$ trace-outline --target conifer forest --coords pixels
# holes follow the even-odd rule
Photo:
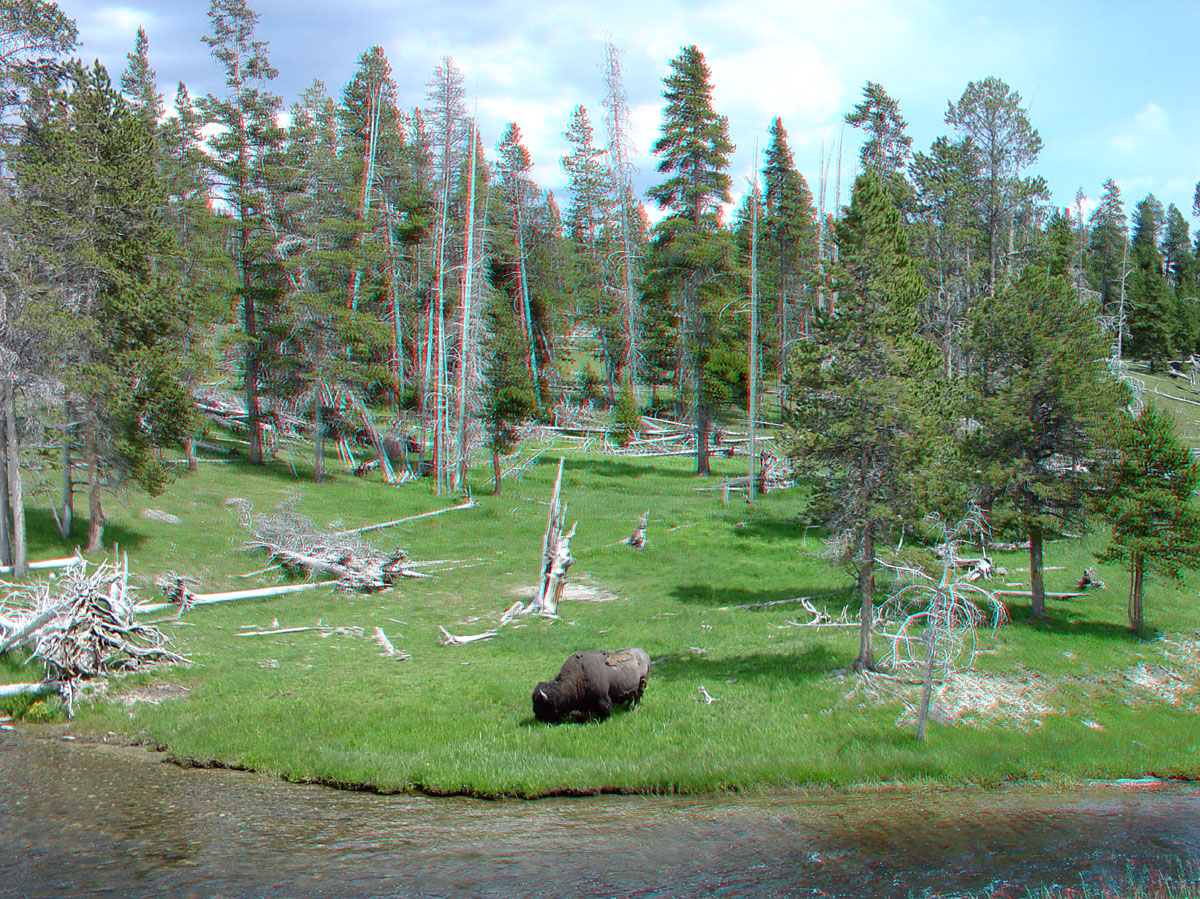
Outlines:
[[[501,488],[505,463],[531,424],[601,430],[615,447],[646,438],[647,421],[670,434],[704,476],[715,454],[732,451],[727,430],[782,427],[795,478],[811,484],[819,520],[856,582],[865,623],[857,664],[872,665],[870,626],[880,546],[902,544],[931,514],[955,522],[973,502],[1030,553],[1032,617],[1045,617],[1042,541],[1101,520],[1113,530],[1109,557],[1130,567],[1130,625],[1140,628],[1142,572],[1178,573],[1200,562],[1200,523],[1190,502],[1198,471],[1169,420],[1158,415],[1130,365],[1192,381],[1200,358],[1200,234],[1190,234],[1191,211],[1122,193],[1109,179],[1094,209],[1055,206],[1036,168],[1043,141],[1019,90],[995,76],[969,82],[945,104],[944,136],[916,148],[898,98],[872,80],[844,116],[846,138],[862,142],[856,160],[827,149],[818,172],[799,171],[782,118],[763,123],[756,173],[742,191],[729,170],[733,145],[702,47],[682,46],[665,75],[650,188],[637,190],[621,47],[596,45],[605,88],[556,125],[570,149],[557,161],[570,188],[557,194],[537,184],[519,120],[493,135],[479,130],[462,72],[448,56],[428,75],[424,96],[401,96],[382,47],[364,49],[346,85],[313,84],[288,101],[273,92],[276,67],[247,0],[213,0],[196,48],[222,76],[219,92],[195,97],[180,83],[167,109],[146,31],[136,31],[121,73],[76,58],[77,26],[50,0],[5,0],[0,19],[0,563],[26,567],[26,506],[49,501],[62,534],[87,518],[89,550],[103,546],[107,491],[131,483],[156,495],[184,471],[163,459],[166,447],[191,459],[214,422],[241,434],[249,464],[266,463],[286,434],[309,440],[313,481],[324,479],[327,443],[349,468],[376,467],[388,483],[421,476],[438,496]],[[750,500],[773,457],[749,462]]]

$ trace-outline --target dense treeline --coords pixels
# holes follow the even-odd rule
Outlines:
[[[168,479],[157,449],[194,440],[201,429],[188,394],[204,381],[235,377],[248,413],[250,462],[269,456],[269,415],[280,409],[312,420],[319,481],[328,419],[351,400],[407,411],[417,423],[439,493],[466,487],[472,450],[508,451],[522,417],[550,413],[576,375],[597,398],[667,408],[695,425],[697,473],[707,473],[710,427],[731,409],[748,408],[753,383],[794,426],[799,458],[828,501],[824,519],[841,533],[870,617],[877,541],[895,539],[930,510],[952,516],[972,495],[1031,541],[1035,618],[1044,615],[1039,574],[1042,535],[1081,523],[1097,509],[1095,473],[1120,450],[1111,440],[1130,398],[1108,363],[1124,356],[1149,360],[1153,372],[1200,351],[1200,249],[1181,210],[1146,196],[1129,214],[1111,179],[1094,211],[1051,208],[1047,183],[1031,173],[1043,144],[1017,92],[994,76],[971,82],[945,112],[949,134],[914,152],[898,102],[872,81],[845,119],[863,138],[848,204],[830,198],[831,165],[824,161],[815,194],[796,166],[782,119],[768,123],[757,181],[731,216],[730,123],[713,107],[710,72],[698,47],[683,48],[665,80],[650,217],[632,187],[628,114],[618,50],[607,46],[599,115],[580,104],[563,124],[569,197],[558,198],[535,183],[519,123],[509,123],[491,151],[469,112],[464,78],[448,57],[434,69],[423,98],[401,98],[382,48],[369,48],[338,95],[317,80],[288,108],[270,89],[276,73],[245,0],[212,0],[204,43],[223,78],[220,91],[194,99],[181,83],[167,113],[141,29],[117,85],[101,67],[70,61],[77,31],[49,0],[13,0],[0,11],[0,98],[4,102],[0,344],[1,546],[4,563],[24,565],[20,446],[56,434],[64,481],[55,509],[63,535],[71,533],[75,471],[86,471],[91,548],[102,545],[101,487],[130,477],[154,491]],[[749,296],[758,296],[758,346],[749,347]],[[868,629],[858,661],[872,664]]]

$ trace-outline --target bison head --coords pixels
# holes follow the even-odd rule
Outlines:
[[[535,718],[540,721],[548,723],[559,723],[562,719],[562,715],[559,709],[559,684],[552,682],[541,682],[535,688],[532,695],[532,702]]]

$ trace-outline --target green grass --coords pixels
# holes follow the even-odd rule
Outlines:
[[[1055,710],[1027,728],[933,727],[924,745],[896,723],[901,704],[845,701],[853,682],[842,674],[856,653],[855,630],[789,628],[798,606],[738,609],[742,605],[816,594],[835,616],[852,599],[847,576],[822,560],[817,532],[805,534],[807,499],[802,488],[722,507],[720,492],[697,492],[689,458],[643,460],[567,454],[563,484],[569,521],[579,520],[570,579],[615,593],[612,602],[564,602],[561,621],[525,620],[488,641],[450,648],[437,644],[437,625],[459,634],[485,631],[535,577],[558,453],[550,452],[498,499],[479,493],[480,508],[421,520],[370,536],[381,549],[404,546],[415,560],[457,559],[433,577],[370,596],[321,591],[197,608],[178,621],[160,623],[194,664],[112,683],[110,694],[165,681],[186,694],[160,703],[85,702],[71,727],[77,732],[116,735],[166,747],[175,758],[242,766],[303,780],[372,785],[379,789],[527,796],[558,792],[740,790],[880,783],[999,782],[1198,774],[1200,723],[1192,693],[1176,708],[1132,688],[1125,675],[1138,663],[1163,664],[1165,643],[1131,636],[1125,624],[1125,576],[1119,569],[1099,568],[1109,587],[1084,599],[1052,604],[1049,626],[1030,625],[1027,606],[1012,605],[1014,623],[982,641],[978,667],[989,673],[1037,679]],[[304,480],[312,465],[293,452],[297,478],[284,460],[259,470],[240,462],[202,465],[157,499],[130,492],[106,503],[108,542],[118,541],[146,598],[155,575],[170,570],[199,577],[204,593],[270,583],[270,576],[237,577],[266,563],[240,547],[245,535],[223,502],[234,496],[248,498],[260,513],[301,492],[300,510],[322,526],[338,520],[349,528],[453,505],[420,482],[398,487],[341,474],[332,455],[330,482],[319,488]],[[597,724],[551,727],[533,721],[529,693],[575,649],[641,646],[656,660],[642,706]],[[1192,634],[1197,621],[1195,583],[1179,586],[1153,584],[1147,599],[1147,619],[1158,632]],[[1048,589],[1066,589],[1092,559],[1093,540],[1049,546]],[[365,638],[307,633],[236,637],[243,625],[268,626],[362,626]],[[48,513],[30,509],[32,559],[63,554]],[[651,509],[648,549],[640,554],[620,544],[645,508]],[[411,661],[385,659],[370,636],[377,625]],[[183,519],[179,526],[141,519],[144,508],[164,508]],[[27,680],[31,674],[13,658],[0,665],[0,679]],[[718,474],[741,474],[742,460],[714,459]],[[699,702],[701,685],[719,701]],[[1019,554],[1000,564],[1029,565]]]

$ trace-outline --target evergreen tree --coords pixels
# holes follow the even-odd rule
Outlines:
[[[1133,357],[1148,359],[1151,373],[1163,370],[1176,351],[1175,339],[1178,329],[1177,309],[1163,273],[1163,262],[1158,248],[1165,215],[1162,205],[1153,195],[1147,195],[1135,208],[1131,246],[1132,268],[1129,279],[1127,309],[1129,339],[1126,351]]]
[[[496,301],[491,304],[488,315],[490,336],[486,348],[486,356],[489,360],[484,377],[484,404],[481,416],[492,458],[494,474],[493,496],[500,496],[502,477],[500,455],[510,453],[517,439],[519,425],[536,410],[532,384],[525,363],[524,340],[508,299],[498,294]]]
[[[137,30],[134,50],[127,55],[127,66],[120,79],[121,93],[133,108],[145,118],[148,129],[153,133],[157,132],[159,120],[163,113],[163,99],[158,91],[155,79],[156,75],[149,63],[148,52],[148,39],[144,29],[140,26]]]
[[[1124,399],[1107,366],[1108,346],[1098,324],[1095,307],[1078,299],[1070,272],[1071,255],[1051,250],[997,295],[980,303],[971,318],[970,348],[977,363],[967,380],[967,404],[974,427],[964,447],[978,473],[993,525],[1026,534],[1029,539],[1032,589],[1031,616],[1036,620],[1046,619],[1043,560],[1044,534],[1087,525],[1087,493],[1094,485],[1088,470],[1098,453],[1097,442]],[[1069,223],[1060,219],[1066,237],[1048,242],[1061,247],[1071,239]]]
[[[906,208],[912,190],[903,176],[911,153],[912,138],[906,134],[907,122],[900,113],[899,103],[877,82],[867,81],[863,88],[863,98],[844,119],[846,123],[865,131],[866,139],[860,150],[860,162],[863,170],[873,170],[879,173],[901,206]]]
[[[145,117],[119,97],[99,63],[91,71],[72,65],[69,91],[52,90],[29,123],[16,172],[28,208],[25,235],[44,261],[36,276],[45,295],[56,303],[61,314],[60,339],[67,341],[61,376],[82,419],[84,459],[88,469],[90,517],[88,551],[101,548],[104,518],[99,495],[103,484],[129,476],[153,494],[161,491],[170,475],[155,451],[167,443],[183,439],[190,429],[193,406],[181,382],[178,355],[178,282],[172,270],[157,261],[174,257],[173,242],[160,214],[166,203],[165,188],[155,169],[152,132]]]
[[[1191,500],[1200,483],[1200,464],[1178,437],[1171,418],[1150,405],[1137,414],[1120,416],[1115,431],[1115,455],[1103,469],[1103,511],[1112,528],[1111,543],[1098,557],[1101,562],[1124,562],[1130,570],[1128,617],[1131,628],[1139,633],[1143,626],[1143,591],[1145,575],[1151,571],[1179,581],[1185,569],[1200,567],[1200,516]]]
[[[972,146],[979,155],[984,177],[982,201],[983,226],[987,237],[988,260],[987,287],[992,294],[999,289],[998,276],[1012,277],[1017,247],[1017,229],[1024,205],[1046,194],[1045,184],[1040,179],[1028,180],[1020,178],[1021,170],[1035,162],[1042,146],[1040,135],[1031,124],[1019,94],[998,78],[990,76],[980,81],[969,83],[957,103],[949,103],[945,118],[946,122],[972,138]]]
[[[735,246],[721,223],[721,205],[729,200],[728,158],[733,149],[727,118],[716,113],[711,101],[710,71],[700,51],[694,45],[685,48],[671,63],[672,70],[664,80],[665,109],[660,135],[651,148],[659,158],[657,170],[667,178],[647,192],[668,215],[656,225],[654,244],[646,275],[647,293],[670,300],[678,322],[680,355],[679,382],[683,386],[685,368],[695,410],[696,474],[709,474],[708,447],[710,424],[715,405],[728,393],[727,379],[716,375],[717,370],[730,371],[723,361],[732,359],[718,326],[722,323],[717,314],[734,284]]]
[[[776,375],[781,384],[785,381],[787,355],[792,342],[807,333],[811,309],[812,286],[816,276],[816,215],[807,183],[796,168],[782,121],[778,117],[771,123],[762,172],[763,193],[762,246],[760,269],[760,288],[763,295],[776,297],[773,335]],[[781,405],[786,401],[785,392],[781,392]]]
[[[796,458],[821,484],[829,525],[841,533],[842,558],[855,567],[861,603],[860,646],[855,668],[869,668],[873,665],[871,634],[877,541],[900,523],[905,506],[905,475],[913,448],[920,438],[915,384],[928,379],[937,366],[936,351],[915,333],[925,287],[911,257],[892,194],[879,172],[870,169],[856,179],[849,208],[838,226],[837,313],[819,316],[813,324],[812,340],[803,342],[794,359],[798,395]]]
[[[278,74],[268,61],[266,42],[254,38],[258,15],[242,0],[211,0],[209,17],[212,34],[201,38],[225,73],[225,92],[220,96],[211,93],[199,101],[199,108],[215,131],[209,141],[209,163],[214,182],[233,214],[232,259],[238,275],[238,299],[241,305],[244,348],[244,387],[250,438],[249,461],[253,464],[263,463],[260,398],[264,369],[271,367],[270,336],[266,328],[278,299],[279,279],[275,264],[270,219],[272,175],[283,134],[275,121],[282,102],[265,87]]]
[[[179,321],[183,375],[186,384],[192,389],[216,367],[210,331],[215,324],[228,321],[231,314],[229,299],[237,289],[235,269],[225,246],[229,233],[229,220],[213,211],[209,200],[211,187],[202,133],[203,118],[196,109],[183,82],[177,86],[173,115],[164,121],[160,134],[166,195],[165,222],[172,232],[177,255],[174,265],[180,285]],[[193,436],[184,443],[190,471],[196,470]]]
[[[47,357],[47,348],[38,318],[38,303],[28,292],[30,268],[36,259],[20,248],[15,237],[26,217],[13,191],[11,157],[22,127],[16,114],[27,101],[31,87],[42,78],[55,78],[61,71],[60,59],[77,45],[77,23],[63,14],[53,0],[15,0],[0,4],[0,216],[4,226],[0,230],[0,563],[13,565],[15,578],[24,578],[28,569],[25,516],[17,415],[18,389]]]
[[[516,291],[520,301],[520,319],[528,344],[527,360],[528,368],[536,390],[543,364],[539,362],[537,350],[538,337],[531,299],[531,287],[528,269],[530,212],[538,201],[540,192],[529,176],[532,161],[517,124],[509,122],[497,147],[498,157],[497,165],[509,218],[515,256]]]
[[[1102,195],[1089,220],[1091,231],[1087,259],[1091,286],[1100,293],[1101,310],[1105,315],[1120,316],[1124,310],[1124,299],[1131,262],[1129,258],[1128,225],[1119,189],[1111,178],[1104,182]]]
[[[969,136],[957,142],[942,137],[934,141],[928,154],[919,152],[914,155],[912,173],[915,191],[910,229],[918,264],[922,267],[928,289],[928,302],[922,316],[922,329],[941,344],[946,378],[955,377],[963,367],[961,337],[968,313],[986,289],[987,246],[979,215],[983,181],[981,162]]]

